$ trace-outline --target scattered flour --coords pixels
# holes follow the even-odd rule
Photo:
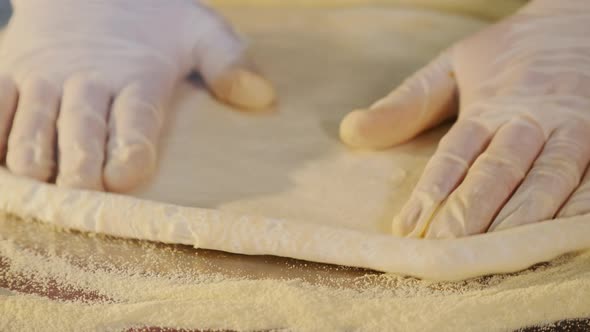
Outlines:
[[[454,283],[427,282],[418,279],[271,257],[251,257],[197,250],[191,248],[57,231],[46,225],[3,217],[0,221],[0,288],[0,331],[122,331],[133,327],[152,326],[182,329],[276,330],[313,331],[466,331],[473,330],[502,331],[569,318],[590,317],[590,252],[570,255],[516,274],[486,277]]]

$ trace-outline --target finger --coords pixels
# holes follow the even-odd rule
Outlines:
[[[7,166],[13,173],[34,178],[46,182],[54,173],[55,165],[55,157],[54,153],[56,134],[56,121],[59,103],[59,90],[44,80],[31,77],[20,86],[20,97],[9,137],[6,161]]]
[[[421,132],[438,124],[452,115],[456,112],[456,96],[457,88],[453,73],[452,63],[450,52],[444,52],[432,62],[409,78],[390,94],[375,103],[367,110],[359,110],[349,113],[342,121],[340,127],[340,137],[348,145],[353,147],[374,148],[386,148],[413,138]]]
[[[230,26],[219,16],[214,11],[204,8],[199,11],[199,16],[193,19],[198,26],[193,27],[200,34],[196,37],[197,42],[194,48],[194,57],[196,61],[196,67],[215,96],[220,100],[243,109],[261,109],[269,106],[275,101],[275,92],[271,83],[255,71],[245,55],[245,48],[242,42]]]
[[[426,234],[426,238],[452,238],[485,232],[496,214],[525,176],[543,146],[545,139],[544,131],[533,119],[526,117],[514,119],[499,129],[484,153],[479,156],[470,169],[461,185],[450,195],[438,214],[434,217]]]
[[[59,168],[56,183],[57,185],[83,189],[98,190],[103,190],[102,172],[104,160],[107,131],[106,125],[107,113],[111,94],[105,86],[87,77],[81,76],[76,76],[71,78],[65,83],[62,103],[57,125],[58,133]]]
[[[18,95],[16,87],[13,81],[8,77],[0,74],[0,159],[4,158],[6,151],[8,137],[13,118],[16,108]]]
[[[563,218],[575,216],[590,213],[590,168],[585,169],[585,174],[579,185],[561,208],[557,215],[558,218]]]
[[[106,189],[110,191],[123,192],[131,190],[150,176],[154,170],[157,158],[157,143],[163,120],[162,100],[162,93],[158,87],[149,85],[144,82],[138,82],[126,86],[115,99],[112,108],[108,126],[107,155],[103,178]]]
[[[590,141],[590,129],[586,123],[581,122],[558,129],[552,134],[528,175],[509,201],[502,209],[490,227],[488,231],[493,231],[505,229],[529,223],[553,218],[557,212],[578,185],[590,159],[590,146],[585,143]]]
[[[394,219],[392,225],[393,235],[415,237],[421,237],[439,206],[450,193],[456,188],[475,159],[485,148],[492,135],[490,129],[469,118],[456,123],[440,142],[437,150],[426,166],[422,175],[408,201]]]

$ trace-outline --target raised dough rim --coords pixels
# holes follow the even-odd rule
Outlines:
[[[566,253],[590,248],[590,214],[565,219],[551,220],[498,232],[450,240],[431,240],[399,238],[385,234],[369,233],[343,228],[263,217],[241,216],[217,210],[180,206],[115,194],[62,188],[13,175],[4,169],[0,169],[0,210],[25,218],[31,218],[60,227],[121,237],[189,245],[199,248],[251,255],[275,255],[317,262],[359,267],[435,280],[458,280],[495,273],[506,273],[521,270],[537,263],[547,261]]]

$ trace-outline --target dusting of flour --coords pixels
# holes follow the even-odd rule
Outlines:
[[[174,246],[59,231],[42,224],[0,217],[0,331],[122,331],[133,327],[152,326],[182,329],[238,330],[351,331],[389,330],[394,331],[466,331],[473,330],[502,331],[564,319],[590,316],[590,252],[573,254],[516,274],[486,277],[460,282],[448,283],[432,282],[356,269],[331,266],[270,257],[251,257],[204,251],[181,246]]]

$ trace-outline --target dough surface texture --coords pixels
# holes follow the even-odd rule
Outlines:
[[[389,223],[403,203],[446,128],[436,129],[403,146],[380,152],[350,151],[338,141],[337,126],[344,114],[381,96],[452,42],[482,27],[484,23],[463,17],[410,9],[245,9],[223,12],[250,40],[252,52],[262,71],[277,85],[280,100],[275,113],[251,115],[231,111],[214,101],[196,81],[180,86],[171,104],[157,177],[131,196],[66,189],[14,176],[4,169],[0,170],[0,210],[20,216],[78,230],[167,243],[179,243],[197,247],[250,255],[275,255],[320,262],[360,267],[436,280],[458,280],[482,275],[517,271],[569,252],[590,248],[590,216],[548,221],[498,232],[452,240],[422,240],[398,238],[390,235]]]

